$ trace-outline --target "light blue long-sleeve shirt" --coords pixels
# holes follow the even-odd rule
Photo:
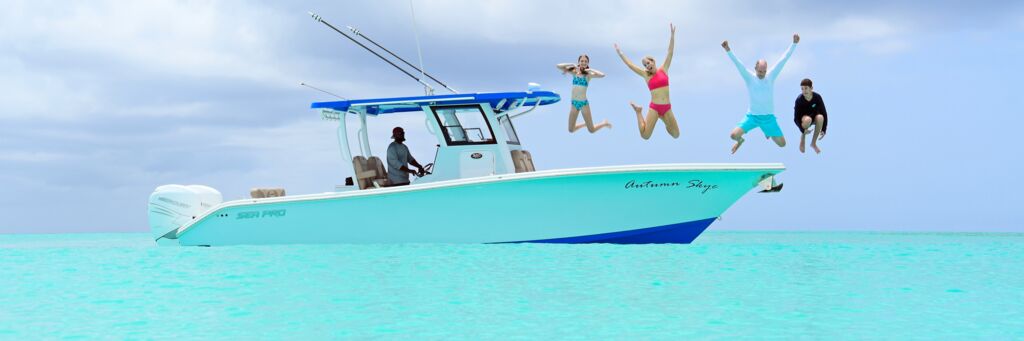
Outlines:
[[[792,43],[781,58],[767,73],[764,79],[759,79],[752,71],[747,69],[739,59],[735,56],[731,50],[726,52],[737,68],[747,87],[749,96],[749,101],[748,114],[757,115],[770,115],[774,114],[774,105],[773,101],[774,91],[774,83],[776,79],[793,52],[797,44]]]
[[[413,159],[410,154],[408,148],[404,144],[396,142],[392,142],[388,147],[387,151],[388,179],[391,184],[406,184],[410,182],[408,172],[401,169],[410,163]]]

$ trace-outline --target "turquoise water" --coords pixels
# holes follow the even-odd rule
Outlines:
[[[0,235],[0,339],[77,338],[230,338],[237,339],[410,338],[420,339],[463,338],[479,339],[594,338],[633,339],[723,338],[790,339],[1024,339],[1024,234],[775,233],[728,232],[709,231],[691,245],[455,245],[433,244],[294,246],[199,248],[155,247],[146,234]]]

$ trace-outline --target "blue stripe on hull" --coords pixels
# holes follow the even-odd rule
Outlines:
[[[647,228],[632,230],[590,235],[548,239],[508,242],[503,243],[601,243],[624,244],[647,244],[670,243],[686,244],[690,243],[706,229],[716,218],[707,219]]]

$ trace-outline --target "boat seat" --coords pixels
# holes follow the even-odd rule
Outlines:
[[[511,151],[514,167],[516,173],[531,172],[535,170],[533,166],[532,158],[527,150],[513,150]]]
[[[251,198],[263,198],[282,197],[286,195],[284,188],[253,188],[250,192]]]
[[[525,158],[524,162],[527,167],[527,171],[529,172],[533,172],[536,170],[534,166],[534,163],[532,159],[532,155],[529,151],[525,150],[521,151],[525,154]]]
[[[390,184],[387,173],[386,169],[383,163],[380,158],[373,156],[367,159],[367,166],[369,170],[373,170],[375,172],[375,176],[371,179],[370,178],[371,184],[375,187],[385,187]]]
[[[515,172],[517,173],[526,172],[526,167],[523,161],[524,156],[522,150],[511,150],[511,154]]]
[[[355,181],[359,189],[373,188],[372,179],[376,177],[377,171],[368,167],[368,160],[362,156],[355,156],[353,159],[353,168]]]

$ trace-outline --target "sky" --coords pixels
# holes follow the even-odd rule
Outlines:
[[[151,1],[139,2],[105,1],[73,2],[0,0],[0,121],[0,233],[145,232],[147,195],[162,184],[204,184],[222,191],[226,200],[246,198],[251,187],[284,187],[291,194],[327,192],[345,180],[348,161],[340,159],[333,122],[322,121],[308,104],[335,98],[298,85],[301,81],[352,99],[422,95],[421,86],[309,17],[309,10],[340,27],[351,25],[409,60],[417,60],[417,36],[427,71],[462,92],[521,91],[532,81],[567,98],[572,82],[553,67],[586,53],[607,78],[592,81],[588,95],[596,120],[609,119],[615,127],[595,134],[567,132],[568,100],[516,119],[517,132],[539,169],[658,163],[783,162],[788,169],[778,177],[787,185],[781,194],[748,194],[711,227],[724,230],[1024,232],[1017,196],[1024,186],[1014,177],[1024,171],[1018,139],[1024,119],[1020,108],[1024,59],[1024,2],[871,1],[836,3],[809,1],[609,1],[600,3],[521,1]],[[781,149],[752,133],[737,155],[730,155],[729,131],[741,120],[748,104],[744,84],[719,44],[727,38],[737,56],[750,66],[760,57],[774,65],[795,32],[803,38],[775,85],[775,108],[789,145]],[[646,54],[664,60],[671,22],[678,26],[675,55],[670,72],[673,109],[680,123],[681,138],[671,139],[660,124],[651,140],[640,139],[629,101],[645,104],[650,98],[645,83],[620,62],[612,47],[615,42],[636,62]],[[831,124],[820,155],[798,153],[799,133],[790,118],[802,78],[812,78],[828,109]],[[417,117],[371,119],[371,144],[377,154],[384,152],[392,126],[406,126],[411,154],[426,160],[436,144]]]

